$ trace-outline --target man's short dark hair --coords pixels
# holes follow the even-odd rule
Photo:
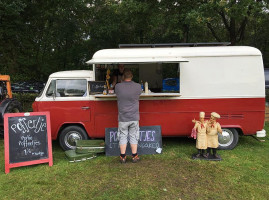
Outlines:
[[[128,79],[133,78],[133,75],[131,70],[129,69],[124,69],[124,72],[123,73],[124,79]]]

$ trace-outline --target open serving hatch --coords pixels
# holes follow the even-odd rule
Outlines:
[[[126,68],[130,68],[132,71],[134,76],[133,80],[139,83],[147,81],[150,89],[152,93],[146,96],[180,96],[180,89],[179,85],[180,75],[180,63],[184,62],[188,62],[188,60],[179,55],[178,49],[164,48],[132,48],[128,49],[124,48],[125,49],[106,49],[98,51],[94,54],[92,59],[86,62],[89,64],[93,64],[93,68],[95,76],[95,81],[100,81],[104,79],[107,68],[112,71],[117,70],[117,64],[124,64]],[[102,95],[97,96],[102,98]]]

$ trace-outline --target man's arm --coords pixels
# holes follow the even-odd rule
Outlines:
[[[141,85],[137,83],[138,85],[138,94],[141,95],[142,94],[142,90]]]
[[[118,94],[118,88],[117,90],[118,86],[119,85],[115,85],[114,92],[117,96]]]
[[[112,78],[112,88],[116,89],[115,88],[116,83],[117,85],[117,76],[113,75]]]

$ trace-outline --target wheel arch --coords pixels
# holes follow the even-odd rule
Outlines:
[[[61,125],[57,132],[57,140],[59,140],[60,135],[63,130],[69,126],[78,126],[82,128],[87,134],[89,139],[90,137],[87,131],[86,130],[86,129],[83,123],[65,123]]]
[[[242,128],[235,128],[240,136],[244,135]]]
[[[226,129],[232,128],[237,130],[235,131],[237,131],[239,135],[244,135],[243,130],[243,128],[239,125],[224,125],[220,127],[223,128],[228,128]]]

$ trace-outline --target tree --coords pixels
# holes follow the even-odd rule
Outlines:
[[[265,65],[269,65],[269,45],[268,37],[269,31],[268,0],[140,0],[45,0],[41,1],[33,0],[0,0],[0,73],[10,74],[13,80],[46,80],[48,75],[56,71],[89,68],[85,63],[97,50],[107,48],[117,48],[120,43],[166,43],[195,42],[230,41],[233,45],[240,44],[254,46],[260,49],[264,56]]]
[[[42,1],[28,0],[17,0],[11,2],[6,0],[0,2],[0,8],[5,12],[1,12],[0,18],[1,32],[0,36],[1,52],[1,72],[11,74],[13,79],[35,80],[46,79],[50,73],[61,70],[86,68],[85,63],[90,53],[87,38],[85,35],[89,35],[86,20],[91,17],[87,5],[89,1],[85,0],[64,0],[46,0]]]
[[[245,35],[247,25],[250,19],[256,14],[262,11],[263,5],[264,7],[263,1],[259,0],[253,1],[255,0],[208,0],[204,1],[200,1],[200,5],[198,8],[191,11],[192,16],[196,18],[197,23],[204,23],[208,28],[211,32],[214,37],[217,41],[230,41],[232,45],[234,45],[242,41]]]
[[[12,1],[6,0],[2,0],[0,3],[0,59],[0,68],[2,72],[8,74],[14,72],[18,66],[17,58],[19,53],[19,48],[22,44],[20,39],[22,36],[22,31],[24,28],[22,25],[22,21],[20,15],[23,11],[26,5],[22,0],[16,0]]]

